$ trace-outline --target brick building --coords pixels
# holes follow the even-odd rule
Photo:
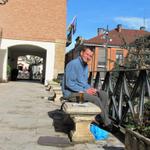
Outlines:
[[[7,65],[9,64],[12,68],[16,68],[17,62],[17,57],[25,55],[35,55],[44,58],[43,73],[45,80],[45,82],[51,80],[57,76],[57,74],[63,72],[64,66],[64,61],[66,38],[66,0],[50,0],[43,0],[45,1],[37,0],[24,0],[26,1],[18,0],[8,1],[5,5],[0,5],[0,80],[7,81]]]

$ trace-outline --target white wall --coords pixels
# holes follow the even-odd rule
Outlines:
[[[52,53],[50,52],[55,50],[55,46],[54,45],[50,48],[52,49],[47,50],[46,59],[46,65],[45,80],[45,84],[49,83],[47,82],[53,79],[54,71],[54,63],[50,63],[53,62],[54,62],[54,53]]]
[[[1,44],[1,49],[6,49],[6,50],[10,47],[20,45],[30,45],[37,46],[46,50],[46,65],[45,80],[45,85],[46,83],[46,82],[52,80],[54,75],[54,66],[55,50],[55,43],[47,42],[31,41],[18,40],[2,39]],[[3,69],[4,74],[3,78],[7,78],[6,75],[6,69]],[[5,60],[6,59],[7,59],[8,52],[6,52]],[[3,68],[7,68],[7,63],[5,63],[5,67]]]
[[[0,80],[5,81],[7,81],[7,50],[0,49]]]

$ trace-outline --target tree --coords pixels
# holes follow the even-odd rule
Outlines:
[[[27,55],[25,56],[20,56],[22,60],[26,62],[27,64],[32,65],[38,65],[43,63],[43,59],[40,57],[32,55]]]
[[[150,68],[150,35],[148,36],[141,37],[137,39],[132,43],[129,43],[131,44],[125,46],[128,50],[128,54],[126,59],[125,66],[128,68],[143,69],[143,68],[146,69]]]
[[[40,65],[38,64],[43,64],[43,58],[37,56],[31,55],[28,55],[24,56],[20,56],[22,60],[26,62],[28,65],[29,63],[29,67],[30,79],[34,78],[33,77],[32,67],[35,66]]]

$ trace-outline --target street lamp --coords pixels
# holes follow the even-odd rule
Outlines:
[[[104,29],[104,36],[103,37],[105,40],[104,49],[105,47],[105,68],[107,72],[107,62],[108,48],[108,43],[110,40],[109,35],[108,37],[109,32],[108,27],[107,25],[107,29]]]
[[[109,32],[108,27],[107,25],[107,29],[103,29],[103,39],[105,40],[105,44],[104,42],[103,46],[105,49],[105,68],[107,72],[107,68],[108,58],[107,60],[108,54],[108,46],[109,42],[113,41],[112,40],[109,36]],[[108,69],[110,69],[111,53],[110,51],[109,64]]]

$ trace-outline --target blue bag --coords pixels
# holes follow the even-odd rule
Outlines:
[[[90,127],[90,131],[93,135],[96,141],[97,140],[103,140],[108,138],[109,134],[110,133],[106,131],[97,126],[98,125],[91,124]]]

